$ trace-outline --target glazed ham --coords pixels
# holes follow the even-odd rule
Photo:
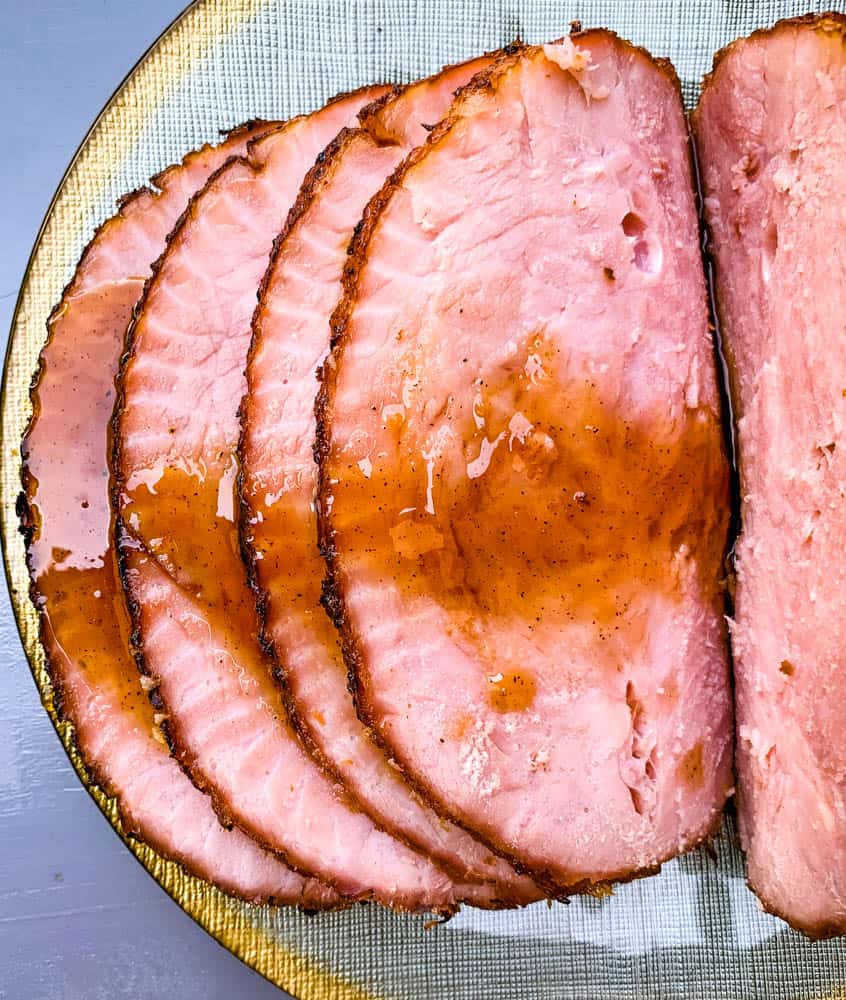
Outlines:
[[[238,551],[234,517],[235,451],[251,316],[273,241],[314,158],[343,126],[354,125],[356,112],[385,89],[373,88],[338,100],[313,115],[299,118],[250,144],[247,157],[232,162],[210,180],[173,233],[131,328],[115,422],[115,501],[120,515],[119,546],[139,660],[152,681],[174,752],[198,784],[210,791],[218,810],[299,869],[322,878],[348,898],[372,898],[399,908],[451,911],[459,900],[492,901],[488,886],[456,886],[443,870],[375,826],[355,801],[308,755],[290,726],[257,639],[258,619]]]
[[[423,148],[413,152],[369,206],[356,238],[318,401],[321,539],[329,564],[328,603],[339,626],[360,712],[409,778],[437,807],[525,868],[558,895],[647,872],[714,832],[731,785],[731,726],[720,574],[726,540],[728,467],[723,444],[685,124],[677,81],[669,67],[599,30],[546,47],[517,47],[463,91]]]
[[[846,310],[846,194],[842,177],[846,147],[846,18],[827,15],[785,22],[734,44],[718,56],[694,117],[716,273],[717,300],[731,376],[740,467],[742,532],[735,548],[736,603],[731,635],[735,662],[740,833],[747,856],[749,882],[766,907],[814,937],[846,932],[846,563],[843,546],[846,538],[846,341],[842,332]]]
[[[253,323],[254,333],[247,375],[248,393],[242,404],[241,470],[242,538],[264,615],[264,632],[288,690],[290,714],[329,767],[349,787],[373,817],[463,877],[496,879],[501,897],[524,903],[538,897],[538,890],[478,842],[425,807],[389,763],[356,717],[334,629],[319,604],[323,564],[317,549],[313,499],[317,471],[313,462],[315,372],[329,348],[329,318],[340,294],[347,247],[367,202],[411,148],[426,139],[425,123],[437,122],[448,108],[454,91],[490,62],[482,59],[456,67],[390,95],[361,114],[363,128],[343,131],[308,176],[276,248]]]
[[[207,798],[192,785],[165,748],[127,646],[127,623],[111,540],[108,488],[107,429],[113,406],[113,382],[128,323],[152,262],[164,248],[166,237],[193,193],[229,157],[243,152],[249,140],[270,126],[258,125],[234,131],[220,146],[201,149],[153,180],[157,189],[144,188],[123,199],[119,212],[98,230],[49,322],[49,340],[41,355],[40,373],[32,394],[34,415],[23,444],[24,470],[21,508],[34,600],[39,610],[42,638],[60,715],[73,724],[76,741],[94,778],[107,793],[117,798],[124,829],[228,892],[253,901],[272,899],[316,908],[338,900],[329,888],[295,874],[241,833],[222,828]]]

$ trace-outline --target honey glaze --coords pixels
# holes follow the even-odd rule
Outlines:
[[[488,678],[491,688],[489,694],[489,703],[494,710],[500,713],[518,712],[525,711],[533,704],[535,693],[535,682],[531,675],[517,670],[511,670],[504,673],[500,672]]]
[[[231,453],[220,455],[215,464],[179,458],[172,463],[136,471],[131,474],[122,495],[122,518],[133,536],[170,576],[226,633],[247,638],[257,636],[257,620],[253,596],[246,584],[244,568],[240,558],[235,512],[235,457]]]
[[[57,679],[63,696],[74,700],[85,692],[90,699],[91,691],[104,692],[118,703],[124,712],[131,713],[146,730],[153,732],[153,710],[141,686],[135,665],[129,653],[129,621],[113,555],[110,553],[101,569],[62,569],[57,565],[43,574],[38,584],[47,618],[45,639],[53,659],[65,658],[73,664],[71,677],[66,674],[67,668],[59,668]],[[71,711],[75,716],[82,705]]]
[[[703,748],[701,743],[697,743],[682,757],[677,769],[678,776],[681,781],[694,788],[701,787],[704,782],[705,775],[703,763]]]
[[[470,622],[470,632],[492,618],[516,619],[530,632],[546,623],[570,620],[593,625],[603,640],[621,628],[639,593],[657,590],[673,599],[682,599],[681,570],[694,565],[706,599],[718,593],[717,575],[725,542],[728,479],[719,423],[710,409],[671,408],[662,400],[647,411],[623,398],[611,398],[593,377],[566,372],[555,344],[541,334],[530,338],[521,353],[444,399],[420,376],[404,394],[403,406],[384,405],[378,447],[333,467],[332,512],[339,548],[409,594],[433,597],[458,621]]]
[[[340,656],[337,632],[321,606],[321,585],[326,569],[317,546],[317,524],[312,502],[314,471],[310,469],[285,490],[272,496],[258,492],[250,496],[252,514],[250,530],[257,557],[256,568],[259,581],[267,586],[271,596],[270,611],[274,623],[283,627],[296,625],[306,628],[313,640],[321,642],[331,655]],[[286,636],[290,642],[297,631],[287,630]]]
[[[29,549],[29,561],[43,623],[42,631],[54,680],[85,749],[91,737],[89,711],[94,701],[111,700],[132,716],[135,724],[150,732],[153,727],[153,710],[142,688],[129,651],[129,623],[114,557],[108,487],[107,431],[114,400],[113,380],[127,324],[143,283],[135,280],[111,284],[82,296],[69,298],[51,321],[51,336],[41,355],[42,369],[35,400],[35,415],[23,448],[35,529]]]

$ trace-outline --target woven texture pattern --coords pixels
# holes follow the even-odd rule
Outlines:
[[[192,7],[160,42],[114,98],[82,148],[59,193],[34,254],[16,315],[3,392],[2,531],[13,597],[27,650],[48,711],[52,712],[51,694],[37,638],[34,610],[26,598],[27,580],[13,504],[19,488],[18,445],[29,411],[28,386],[45,333],[45,320],[98,221],[112,213],[113,200],[192,148],[250,116],[281,118],[315,108],[332,95],[372,81],[406,81],[519,37],[534,43],[563,35],[576,16],[587,26],[605,26],[675,63],[690,105],[716,50],[738,36],[783,17],[844,5],[773,0],[769,2],[634,0],[212,0]],[[742,862],[727,827],[713,861],[704,851],[667,864],[661,876],[619,888],[611,900],[584,899],[500,915],[467,910],[446,925],[427,930],[422,919],[399,917],[369,906],[318,917],[235,904],[139,844],[129,844],[156,878],[190,914],[236,954],[297,997],[486,1000],[643,1000],[647,998],[796,999],[846,996],[846,942],[809,943],[760,911],[744,884]],[[88,783],[67,726],[59,732],[80,775]],[[94,788],[92,792],[116,828],[119,824],[113,806]]]

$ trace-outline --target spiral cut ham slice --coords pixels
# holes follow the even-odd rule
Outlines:
[[[687,138],[677,81],[668,67],[599,30],[545,47],[518,47],[461,92],[447,116],[371,202],[355,241],[318,401],[319,523],[330,570],[328,601],[341,631],[360,711],[409,778],[441,810],[522,865],[557,894],[591,889],[601,883],[645,873],[714,832],[731,785],[730,704],[719,578],[727,531],[727,461],[724,454]]]
[[[767,908],[815,938],[846,932],[846,557],[846,443],[843,438],[846,421],[846,191],[843,166],[846,149],[846,17],[826,15],[784,22],[735,43],[717,57],[694,117],[716,275],[717,303],[731,376],[739,457],[742,531],[735,550],[737,589],[731,636],[735,662],[740,833],[747,857],[749,882]]]
[[[319,604],[323,566],[317,547],[313,499],[317,471],[313,461],[315,374],[329,347],[329,319],[340,295],[347,246],[368,201],[411,149],[426,140],[426,124],[439,121],[450,105],[454,91],[491,62],[488,57],[444,70],[436,76],[393,93],[362,114],[362,128],[342,131],[307,177],[274,252],[257,309],[247,375],[248,391],[242,404],[241,472],[242,537],[264,618],[263,630],[288,690],[291,715],[321,757],[383,826],[399,831],[407,840],[464,877],[494,879],[501,898],[523,903],[538,898],[538,889],[479,843],[423,805],[373,741],[356,716],[335,631]]]
[[[41,354],[39,374],[32,393],[34,414],[23,443],[24,468],[21,507],[34,600],[39,610],[42,639],[60,714],[74,726],[75,739],[92,775],[107,793],[117,799],[124,829],[226,891],[251,901],[269,900],[320,908],[338,900],[329,888],[292,872],[239,831],[226,831],[215,816],[210,800],[193,786],[163,744],[128,648],[126,614],[112,546],[108,489],[107,430],[113,404],[113,385],[126,328],[154,259],[162,252],[167,236],[191,196],[222,163],[245,150],[248,141],[270,126],[258,123],[231,133],[219,146],[202,148],[154,179],[154,187],[140,190],[123,199],[118,213],[99,228],[49,321],[49,339]]]
[[[489,899],[488,887],[456,887],[443,870],[375,826],[354,800],[307,754],[290,725],[257,638],[258,623],[253,598],[239,557],[234,518],[235,451],[251,316],[273,241],[314,158],[342,127],[354,124],[356,112],[385,89],[373,88],[341,99],[250,144],[247,157],[232,162],[208,181],[171,237],[132,326],[115,419],[115,502],[120,515],[119,546],[138,656],[156,688],[172,748],[195,781],[210,792],[219,811],[299,869],[323,879],[349,898],[372,898],[397,908],[451,910],[462,898]]]

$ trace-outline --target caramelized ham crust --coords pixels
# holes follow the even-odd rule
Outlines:
[[[257,639],[258,620],[238,552],[234,515],[235,449],[252,310],[273,241],[314,158],[343,126],[354,124],[357,110],[385,89],[374,88],[341,99],[250,144],[247,157],[228,163],[192,202],[158,264],[132,328],[115,419],[115,502],[120,515],[119,548],[139,661],[155,685],[175,753],[197,783],[211,792],[218,810],[302,871],[321,877],[349,898],[373,898],[399,908],[451,910],[461,898],[490,899],[488,887],[456,887],[442,870],[378,828],[304,750],[290,726]]]
[[[323,564],[317,549],[313,498],[317,474],[313,458],[315,374],[329,347],[329,317],[341,293],[341,280],[348,243],[368,201],[411,148],[426,140],[425,123],[437,122],[449,107],[454,91],[490,63],[487,58],[447,69],[434,77],[391,94],[362,113],[362,128],[343,131],[309,174],[276,247],[253,323],[253,338],[247,374],[248,392],[242,404],[241,472],[242,540],[263,615],[263,632],[287,690],[291,716],[321,758],[381,825],[400,832],[407,840],[464,877],[496,879],[500,897],[523,903],[539,897],[538,889],[464,832],[425,807],[374,743],[356,716],[334,630],[319,604]]]
[[[716,273],[717,300],[731,376],[740,467],[742,531],[735,550],[737,582],[735,615],[731,630],[735,666],[740,828],[751,885],[767,908],[814,937],[846,932],[846,557],[846,443],[842,440],[846,419],[846,188],[842,179],[846,147],[846,17],[827,15],[784,22],[732,45],[718,56],[694,117]]]
[[[32,394],[34,414],[22,446],[24,461],[21,513],[32,580],[31,594],[39,610],[43,645],[61,716],[73,724],[77,743],[96,782],[118,801],[124,829],[228,892],[253,901],[270,899],[318,908],[338,900],[329,888],[292,872],[239,831],[226,831],[219,823],[208,798],[196,789],[167,752],[127,646],[128,625],[112,547],[108,490],[107,430],[114,399],[113,382],[128,323],[153,261],[192,194],[227,159],[244,151],[249,140],[270,126],[259,124],[234,131],[220,146],[201,149],[154,179],[155,189],[145,188],[123,199],[119,212],[98,230],[49,321],[49,334]]]
[[[676,79],[668,68],[604,32],[591,32],[557,45],[516,49],[465,90],[423,148],[413,153],[371,203],[355,242],[318,405],[320,475],[319,522],[330,569],[328,589],[362,714],[406,773],[437,806],[562,894],[643,873],[708,836],[715,829],[731,784],[730,707],[719,578],[727,530],[727,481],[685,123]]]

